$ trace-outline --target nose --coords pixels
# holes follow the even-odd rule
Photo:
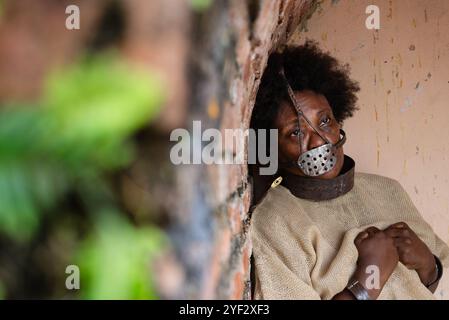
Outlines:
[[[321,146],[326,143],[312,128],[307,128],[303,129],[303,138],[301,146],[301,153],[303,153],[313,149]]]

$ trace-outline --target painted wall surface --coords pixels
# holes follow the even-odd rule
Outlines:
[[[344,151],[355,158],[357,171],[379,174],[396,179],[402,184],[423,216],[444,241],[449,242],[449,78],[449,0],[369,0],[324,0],[306,25],[308,30],[298,31],[293,38],[292,43],[301,43],[307,38],[317,40],[324,50],[328,51],[342,62],[350,64],[353,78],[359,81],[361,88],[359,99],[360,110],[343,125],[349,138]],[[368,16],[365,12],[367,5],[376,4],[380,10],[380,30],[368,30],[364,24]],[[436,292],[437,297],[449,298],[449,269]]]

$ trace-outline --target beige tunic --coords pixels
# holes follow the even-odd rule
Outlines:
[[[255,280],[255,299],[330,299],[345,288],[349,279],[355,270],[358,253],[353,241],[357,234],[369,226],[374,226],[383,229],[396,222],[404,221],[427,245],[433,253],[439,257],[445,267],[449,261],[449,249],[445,243],[435,235],[431,228],[423,219],[400,184],[392,179],[372,174],[356,173],[354,179],[354,187],[350,192],[335,199],[318,202],[297,198],[291,194],[289,190],[282,186],[271,188],[253,213],[252,223],[250,231],[253,248]],[[408,269],[400,262],[380,293],[379,299],[435,299],[434,295],[422,284],[416,271]]]

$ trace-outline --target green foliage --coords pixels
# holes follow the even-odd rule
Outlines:
[[[154,298],[149,261],[163,243],[161,231],[151,227],[134,228],[116,206],[107,175],[129,164],[134,157],[131,136],[155,117],[163,101],[163,89],[157,79],[121,63],[113,54],[87,59],[50,75],[42,98],[38,105],[11,105],[0,107],[0,233],[24,244],[32,239],[39,227],[44,215],[56,215],[61,213],[60,206],[68,192],[73,192],[80,196],[83,210],[87,211],[93,232],[82,243],[77,256],[83,278],[80,296],[92,299],[115,298]],[[0,298],[6,294],[0,286]]]
[[[193,10],[198,11],[200,12],[205,11],[212,5],[213,0],[190,0],[190,3]]]
[[[98,169],[114,169],[128,162],[130,154],[122,151],[124,140],[133,132],[147,123],[156,113],[161,102],[160,87],[155,79],[149,78],[135,71],[131,72],[116,61],[108,57],[101,59],[94,59],[62,73],[57,73],[50,78],[46,96],[46,104],[47,110],[52,116],[49,125],[51,129],[48,133],[59,136],[52,146],[58,154],[74,165],[87,163],[101,167]],[[81,146],[74,152],[73,148],[74,144]]]
[[[151,267],[150,262],[156,252],[163,248],[166,240],[161,232],[154,228],[147,227],[136,229],[117,213],[109,211],[101,214],[96,217],[94,232],[85,240],[79,253],[78,258],[80,269],[82,298],[87,299],[152,299],[156,298],[155,294],[152,289],[153,285],[153,280],[150,273]]]
[[[131,134],[154,117],[162,101],[161,87],[156,80],[126,67],[109,55],[89,60],[53,74],[50,78],[41,106],[11,106],[0,110],[0,231],[17,239],[28,239],[39,224],[39,214],[49,210],[69,188],[77,188],[83,194],[92,189],[92,183],[102,184],[101,175],[124,166],[132,159],[132,145],[127,141]]]

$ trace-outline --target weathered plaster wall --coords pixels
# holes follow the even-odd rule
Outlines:
[[[345,126],[348,136],[345,152],[356,159],[358,171],[380,174],[397,179],[405,188],[424,217],[444,241],[449,242],[449,171],[447,165],[449,158],[449,59],[449,1],[445,0],[373,0],[325,0],[308,22],[306,32],[296,32],[291,43],[301,43],[307,37],[318,41],[324,49],[329,51],[340,60],[351,65],[353,77],[361,83],[359,98],[360,109],[353,118],[346,121]],[[372,4],[380,7],[380,31],[369,30],[365,27],[366,7]],[[436,295],[449,298],[449,277],[445,276]]]

